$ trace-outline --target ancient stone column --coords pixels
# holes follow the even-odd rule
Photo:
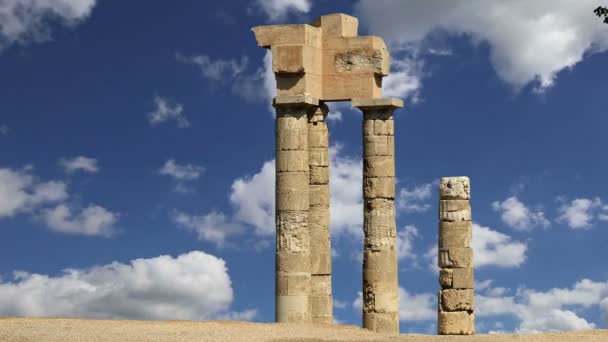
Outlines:
[[[325,119],[328,113],[328,107],[323,103],[309,118],[308,128],[309,160],[310,183],[309,188],[310,194],[309,221],[311,245],[311,316],[313,323],[320,323],[333,324],[333,307],[331,273],[331,251],[329,221],[329,205],[330,201],[329,184],[329,153],[328,128]]]
[[[311,280],[311,272],[309,218],[309,199],[308,116],[318,107],[318,100],[308,95],[296,95],[292,96],[277,96],[273,104],[276,109],[276,242],[276,322],[311,322],[310,308]]]
[[[397,262],[395,209],[394,203],[395,189],[394,128],[393,112],[404,105],[402,100],[377,98],[375,99],[353,99],[352,104],[363,111],[363,184],[364,206],[364,243],[363,266],[363,327],[378,332],[398,334],[399,330],[398,289],[398,271]]]
[[[441,288],[438,297],[438,334],[443,335],[474,335],[474,291],[473,254],[471,246],[472,234],[472,228],[470,198],[470,183],[468,177],[448,177],[441,179],[440,188],[439,222],[438,260],[440,271],[439,277]]]

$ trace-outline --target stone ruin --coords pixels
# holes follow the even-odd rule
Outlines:
[[[309,24],[257,26],[253,30],[258,46],[271,49],[273,70],[277,83],[277,95],[273,100],[276,116],[276,322],[306,322],[333,324],[331,247],[329,223],[329,135],[326,121],[329,101],[348,101],[363,112],[363,168],[364,226],[362,305],[363,327],[377,332],[399,333],[398,267],[396,245],[395,194],[394,112],[403,106],[403,100],[382,97],[382,78],[389,73],[390,55],[382,38],[374,36],[358,36],[358,19],[344,14],[329,14],[321,17]],[[439,260],[441,286],[438,309],[438,334],[474,334],[472,253],[471,246],[471,212],[469,202],[469,182],[467,177],[442,178],[440,189]]]

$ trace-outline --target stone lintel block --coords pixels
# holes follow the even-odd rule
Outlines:
[[[358,108],[364,112],[370,110],[384,110],[391,109],[395,110],[404,106],[403,100],[395,98],[352,98],[352,106]]]
[[[282,273],[311,273],[310,254],[306,253],[294,253],[288,252],[280,251],[276,253],[276,271]]]
[[[320,123],[316,123],[310,124],[309,122],[308,133],[308,146],[311,148],[328,148],[329,144],[329,136],[326,124]]]
[[[308,112],[306,108],[295,108],[294,111],[300,113],[295,115],[286,115],[282,116],[278,115],[276,119],[276,134],[284,130],[295,130],[301,132],[303,137],[307,137],[307,112]],[[284,111],[278,110],[277,112],[286,112]]]
[[[308,158],[308,152],[305,150],[278,150],[276,153],[276,172],[289,172],[304,173],[309,171]]]
[[[278,295],[286,295],[290,296],[295,295],[295,296],[302,295],[309,295],[311,288],[311,277],[310,273],[278,273],[276,276],[276,291]]]
[[[311,274],[316,275],[331,275],[332,271],[332,261],[330,253],[311,253],[310,259],[311,263]]]
[[[458,221],[454,222],[439,222],[439,248],[444,249],[456,248],[471,247],[472,233],[472,226],[470,221]]]
[[[383,39],[379,36],[375,36],[367,35],[368,36],[345,37],[341,38],[333,37],[323,37],[323,48],[325,51],[338,50],[353,50],[369,48],[377,50],[383,49],[387,48],[385,43]]]
[[[443,289],[447,289],[452,288],[453,282],[453,269],[440,269],[439,272],[439,282],[441,286]]]
[[[311,313],[313,320],[313,324],[315,318],[323,318],[332,317],[333,309],[333,301],[331,296],[314,296],[314,295],[310,297],[311,307]],[[328,320],[324,319],[322,320],[326,322]]]
[[[440,211],[440,220],[444,222],[449,222],[468,221],[470,222],[472,218],[470,209],[466,209],[466,210],[455,211],[445,212]]]
[[[332,296],[332,291],[331,274],[325,275],[312,275],[311,282],[311,296]]]
[[[395,177],[395,160],[394,156],[373,156],[369,157],[364,157],[364,177]]]
[[[355,97],[372,98],[378,98],[382,96],[382,77],[372,73],[366,74],[350,74],[326,75],[323,76],[322,85],[322,99],[325,101],[348,101]]]
[[[399,334],[399,313],[397,312],[386,313],[364,312],[363,315],[363,328],[380,333],[391,334]]]
[[[321,166],[328,167],[329,165],[329,152],[327,148],[310,148],[309,151],[309,165],[312,166]]]
[[[438,335],[474,335],[474,314],[463,311],[459,312],[439,312],[438,321]]]
[[[394,136],[390,135],[372,135],[370,136],[364,136],[364,145],[363,143],[364,150],[364,154],[366,157],[373,156],[394,156]]]
[[[323,39],[334,38],[356,37],[358,34],[358,18],[341,13],[335,13],[333,14],[325,15],[318,18],[311,22],[310,25],[315,27],[322,28],[323,35]]]
[[[473,266],[473,261],[472,248],[466,248],[457,248],[439,249],[439,268],[469,268]]]
[[[305,295],[299,295],[295,296],[279,295],[276,298],[275,308],[276,316],[276,321],[282,323],[303,323],[310,322],[310,311],[309,294]]]
[[[378,178],[364,178],[364,185],[363,189],[364,193],[364,198],[371,199],[377,198],[394,199],[395,197],[395,181],[394,177],[382,177]]]
[[[323,51],[323,72],[324,76],[335,76],[346,75],[350,76],[359,75],[375,76],[382,77],[387,75],[390,68],[390,56],[386,47],[377,47],[369,46],[354,48],[337,48],[326,46]],[[355,39],[348,39],[352,41]]]
[[[321,206],[328,207],[330,199],[329,189],[329,185],[309,185],[310,197],[310,206]]]
[[[446,200],[451,199],[470,200],[470,181],[468,177],[445,177],[441,178],[440,185],[440,198]]]
[[[322,45],[322,34],[320,28],[304,24],[291,24],[289,25],[271,25],[259,26],[252,28],[259,46],[267,48],[278,45],[306,45],[320,48]]]
[[[325,166],[310,166],[310,174],[309,172],[310,178],[310,184],[320,185],[325,184],[329,184],[329,167]]]
[[[454,200],[440,200],[440,204],[439,208],[440,212],[454,212],[466,210],[470,210],[471,209],[470,202],[469,200],[458,200],[452,199]]]
[[[474,272],[473,268],[457,268],[452,270],[452,288],[457,289],[474,289]]]
[[[272,64],[274,73],[309,73],[318,75],[322,75],[322,49],[304,45],[280,45],[272,48]]]
[[[474,289],[445,289],[440,291],[439,290],[441,307],[442,311],[452,312],[455,311],[467,311],[472,312],[474,309]]]
[[[363,273],[363,288],[364,298],[374,293],[398,293],[398,276],[396,268],[396,260],[395,262],[395,266],[389,268],[385,270],[371,269],[366,269],[364,266]]]
[[[275,74],[277,89],[277,95],[281,97],[286,96],[296,96],[305,97],[309,96],[313,98],[310,102],[314,105],[316,99],[323,98],[323,76],[309,73],[278,73]],[[297,102],[292,104],[287,103],[283,105],[289,105],[288,110],[295,106],[300,106],[304,105]],[[275,104],[275,108],[280,109],[280,107]]]

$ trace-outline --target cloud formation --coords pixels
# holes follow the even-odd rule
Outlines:
[[[268,18],[269,21],[274,22],[281,21],[285,19],[289,13],[308,13],[312,6],[312,0],[256,0],[255,4]]]
[[[411,189],[406,188],[401,188],[397,197],[396,202],[397,208],[407,213],[416,213],[425,212],[430,209],[430,204],[426,202],[431,198],[432,184],[427,184],[415,186]]]
[[[489,43],[491,61],[499,77],[517,89],[531,83],[540,91],[553,85],[560,71],[572,68],[590,54],[608,50],[608,32],[602,23],[590,18],[591,9],[598,4],[592,0],[575,1],[565,0],[551,1],[547,0],[535,1],[517,0],[505,2],[497,2],[481,0],[465,1],[461,0],[453,1],[448,5],[442,0],[419,1],[407,0],[388,0],[384,1],[360,0],[356,6],[356,11],[371,33],[384,37],[391,46],[402,48],[406,46],[420,47],[428,35],[439,30],[455,35],[466,34],[474,45],[483,42]]]
[[[151,125],[155,126],[168,121],[175,121],[179,128],[187,128],[192,125],[183,113],[184,108],[182,104],[174,102],[167,98],[156,95],[154,99],[155,109],[147,114],[147,117],[150,124]]]
[[[112,212],[98,205],[90,205],[82,210],[78,213],[73,213],[70,207],[65,204],[61,204],[53,208],[44,210],[42,214],[45,222],[53,231],[70,234],[75,234],[93,236],[109,237],[113,235],[114,231],[113,225],[115,224],[118,218],[118,214]]]
[[[57,23],[66,26],[75,26],[84,20],[89,17],[97,0],[58,0],[48,1],[26,0],[4,0],[0,2],[0,51],[9,46],[15,43],[23,45],[32,42],[46,41],[51,39],[51,23]]]
[[[531,289],[523,288],[518,289],[514,295],[507,295],[508,289],[489,287],[482,290],[476,296],[476,315],[480,317],[511,316],[518,322],[514,332],[525,333],[536,333],[596,329],[596,324],[580,316],[581,309],[588,309],[596,306],[606,315],[608,307],[603,304],[607,302],[608,294],[608,282],[595,282],[588,279],[584,279],[577,282],[570,288],[553,288],[543,292]]]
[[[70,174],[79,171],[87,172],[91,173],[95,173],[99,171],[98,161],[96,159],[83,156],[78,156],[71,159],[60,159],[59,163],[63,168],[66,173]]]
[[[602,206],[602,200],[598,197],[590,199],[586,198],[578,198],[571,201],[562,203],[558,210],[559,215],[558,222],[565,222],[571,229],[590,229],[593,225],[596,219],[607,221],[608,219],[608,209],[606,206]]]
[[[129,263],[114,262],[103,266],[96,266],[86,269],[65,269],[62,274],[54,276],[18,271],[14,272],[13,279],[7,282],[0,282],[0,316],[57,317],[81,317],[85,318],[163,320],[171,319],[190,320],[231,319],[250,320],[255,317],[256,311],[233,312],[229,310],[234,298],[231,282],[225,261],[202,251],[194,251],[175,257],[164,255],[154,258],[133,260]]]
[[[535,211],[532,211],[521,202],[516,196],[512,196],[501,202],[497,201],[492,203],[493,210],[500,212],[502,221],[511,227],[517,230],[528,231],[536,227],[541,227],[545,228],[549,226],[550,222],[544,217],[544,212],[539,210]]]

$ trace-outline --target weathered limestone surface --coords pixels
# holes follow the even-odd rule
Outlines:
[[[308,94],[321,100],[328,101],[349,100],[353,98],[378,98],[382,96],[382,77],[388,75],[390,63],[390,56],[383,39],[373,36],[358,36],[358,18],[338,13],[322,16],[309,24],[293,25],[276,25],[260,26],[253,28],[258,45],[272,50],[273,68],[277,82],[277,92],[278,96]]]
[[[309,228],[311,243],[311,274],[312,278],[311,299],[311,318],[313,323],[320,323],[333,324],[333,308],[331,274],[331,249],[329,225],[329,202],[330,198],[329,189],[329,165],[328,160],[329,136],[327,124],[325,120],[329,111],[326,105],[322,104],[308,117],[308,137],[309,155],[313,156],[309,160]]]
[[[364,115],[363,125],[364,147],[363,159],[364,221],[363,287],[363,327],[378,332],[398,334],[399,330],[398,287],[398,276],[396,244],[396,229],[394,200],[395,194],[395,181],[393,119],[393,114],[396,109],[402,107],[403,103],[399,100],[389,99],[362,99],[353,101],[353,105],[362,110]]]
[[[308,141],[308,118],[318,106],[318,100],[310,96],[279,96],[273,101],[277,112],[276,123],[276,261],[276,321],[292,323],[311,321],[311,288],[313,284],[311,277],[311,240],[309,218],[310,207]]]
[[[473,254],[471,246],[472,230],[470,199],[470,185],[468,177],[448,177],[441,179],[440,186],[438,260],[438,264],[440,268],[439,281],[441,288],[438,295],[438,334],[443,335],[474,335],[474,293]]]

